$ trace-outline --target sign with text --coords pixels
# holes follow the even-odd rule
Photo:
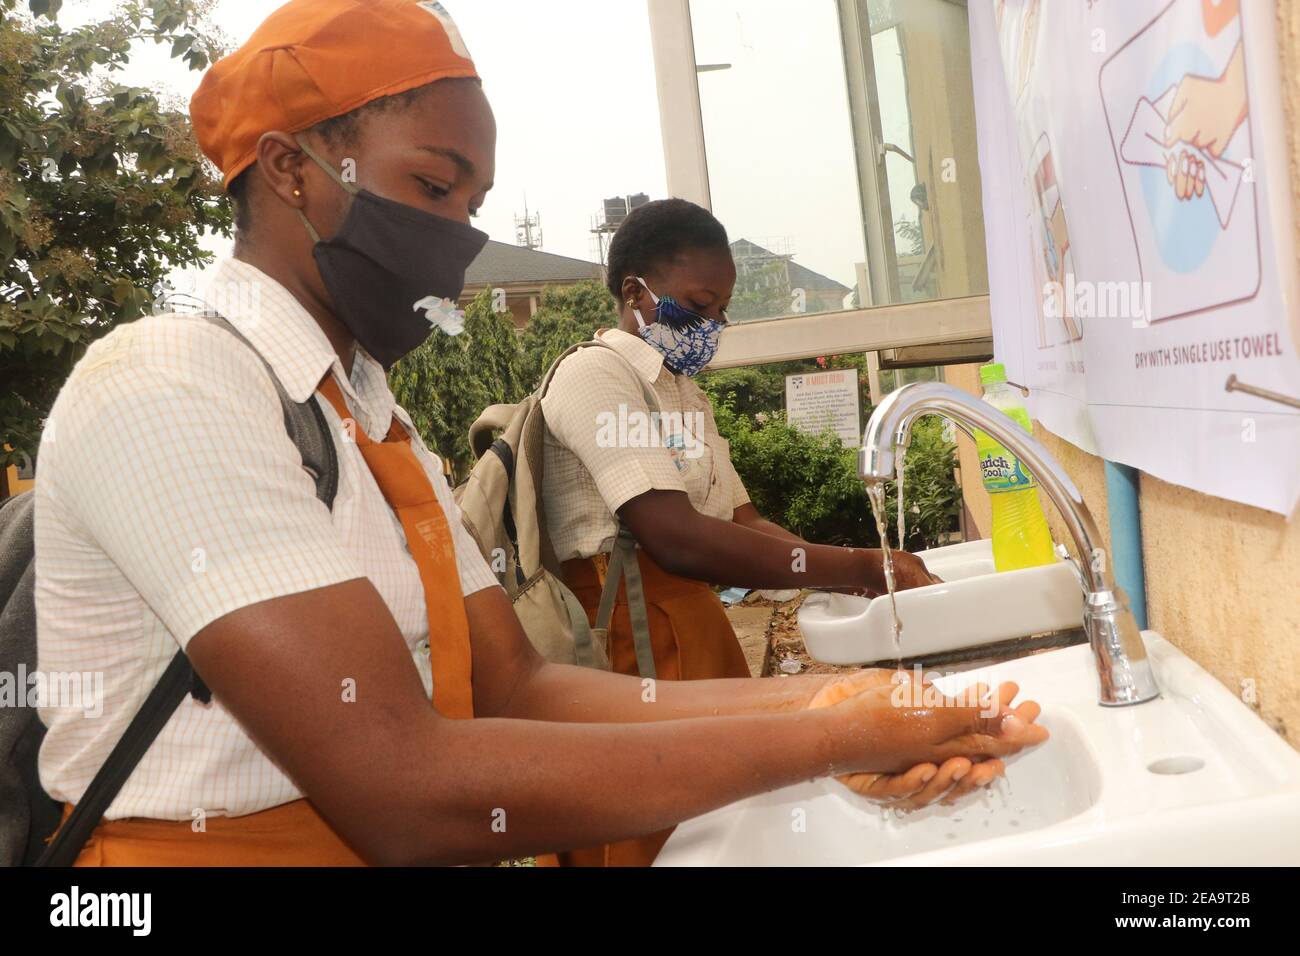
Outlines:
[[[847,447],[860,446],[862,431],[860,420],[860,385],[857,369],[842,369],[785,376],[787,420],[802,431],[810,433],[819,433],[828,429],[836,433]]]

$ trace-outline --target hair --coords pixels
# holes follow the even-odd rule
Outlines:
[[[327,119],[303,131],[317,135],[329,145],[352,145],[358,140],[365,121],[396,109],[404,108],[417,100],[435,84],[463,81],[479,83],[476,77],[443,79],[396,94],[375,99],[347,113]],[[236,231],[246,235],[252,227],[251,204],[249,194],[249,184],[254,166],[250,165],[231,181],[227,188],[233,207]]]
[[[699,249],[730,250],[726,229],[708,210],[684,199],[672,198],[650,202],[632,211],[620,226],[612,239],[608,254],[607,287],[616,299],[621,302],[623,281],[629,276],[642,276],[685,252]]]

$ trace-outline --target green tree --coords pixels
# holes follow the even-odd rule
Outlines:
[[[553,359],[572,344],[590,338],[597,329],[618,324],[614,300],[599,282],[589,281],[566,287],[545,289],[538,311],[523,334],[517,332],[508,315],[495,312],[490,288],[481,293],[466,308],[465,330],[455,337],[436,331],[421,347],[394,365],[388,380],[399,403],[406,408],[424,439],[452,466],[456,480],[466,477],[473,463],[468,441],[468,428],[488,405],[518,402],[536,388]]]
[[[570,286],[546,288],[543,292],[539,308],[521,335],[524,378],[534,389],[557,356],[573,344],[590,339],[598,329],[616,327],[619,319],[617,304],[606,288],[596,280],[587,280]]]
[[[139,43],[165,44],[193,70],[203,69],[218,53],[217,37],[206,19],[210,2],[175,0],[120,3],[107,18],[66,30],[57,21],[61,0],[29,0],[29,12],[17,9],[17,0],[0,0],[0,380],[0,466],[35,456],[43,422],[63,381],[88,344],[117,325],[147,312],[156,288],[173,269],[209,261],[199,242],[207,229],[229,236],[231,214],[215,172],[197,148],[184,107],[162,103],[154,92],[113,82]]]
[[[784,362],[772,364],[712,370],[700,374],[696,381],[709,396],[715,408],[726,406],[738,414],[752,419],[756,416],[779,414],[784,407],[785,395],[785,375],[805,371],[808,362]]]

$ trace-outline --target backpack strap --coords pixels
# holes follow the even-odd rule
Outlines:
[[[659,398],[651,386],[616,348],[597,336],[570,346],[556,358],[544,376],[535,394],[539,401],[545,395],[556,372],[563,361],[571,355],[582,349],[592,347],[603,347],[618,356],[641,387],[643,395],[652,411],[661,411]]]
[[[114,748],[91,782],[82,798],[35,863],[37,867],[71,867],[103,815],[158,735],[187,695],[192,693],[205,703],[211,700],[210,693],[197,676],[183,651],[178,651]]]
[[[496,404],[486,408],[473,423],[469,430],[469,443],[475,460],[481,459],[486,451],[491,448],[495,440],[492,432],[505,429],[519,406],[518,404]]]
[[[641,677],[653,679],[657,676],[649,630],[648,615],[640,569],[636,554],[637,544],[629,529],[621,521],[606,571],[595,626],[598,631],[607,632],[611,619],[620,578],[625,579],[630,622],[632,628],[638,671]]]
[[[305,402],[297,403],[291,399],[269,363],[244,335],[224,317],[214,311],[205,311],[196,314],[200,318],[227,331],[251,350],[263,364],[280,400],[287,433],[301,454],[304,469],[311,475],[316,485],[316,495],[331,511],[338,490],[339,468],[337,453],[330,427],[320,404],[310,395]]]
[[[639,675],[643,678],[655,679],[657,675],[648,621],[648,614],[640,568],[636,554],[637,540],[620,518],[603,585],[594,630],[601,634],[607,634],[620,581],[625,581],[629,615]],[[641,387],[648,406],[655,412],[662,410],[659,399],[651,386],[613,346],[597,337],[573,345],[557,357],[545,376],[537,393],[539,400],[545,393],[561,362],[579,349],[600,346],[619,356]],[[581,625],[586,625],[586,616],[581,614]],[[580,638],[575,627],[575,642]]]
[[[65,867],[72,866],[94,829],[154,741],[188,694],[205,704],[211,701],[211,692],[197,675],[183,650],[179,649],[69,816],[36,861],[36,867]],[[337,493],[339,473],[337,453],[329,425],[319,404],[311,397],[303,403],[292,402],[268,362],[230,322],[216,312],[205,311],[196,316],[228,331],[253,351],[266,368],[279,396],[288,434],[302,455],[304,469],[314,478],[317,496],[331,511]]]

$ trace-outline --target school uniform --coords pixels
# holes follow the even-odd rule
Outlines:
[[[498,584],[462,523],[438,458],[428,451],[388,387],[384,369],[359,348],[349,377],[317,322],[284,287],[248,263],[227,259],[209,276],[219,296],[222,314],[254,347],[192,315],[151,317],[120,327],[90,347],[58,397],[43,440],[35,512],[38,661],[41,671],[103,674],[102,715],[88,719],[80,708],[42,707],[40,717],[49,729],[38,760],[43,787],[70,806],[78,801],[179,647],[210,623],[248,605],[364,577],[371,581],[392,614],[427,692],[445,715],[463,717],[472,693],[463,597]],[[83,864],[328,864],[361,862],[217,699],[203,705],[190,696],[181,704],[112,803],[79,861]],[[333,434],[339,465],[338,492],[331,512],[320,501],[288,434],[274,385],[256,349],[292,400],[320,402]],[[430,607],[443,623],[430,636]],[[191,827],[201,816],[207,831]]]
[[[620,330],[603,330],[597,335],[614,350],[591,348],[577,350],[560,364],[541,403],[545,419],[543,501],[547,529],[566,580],[594,622],[608,560],[619,526],[617,510],[628,501],[652,490],[684,492],[696,511],[727,521],[749,498],[731,462],[727,440],[719,434],[708,397],[691,378],[670,372],[661,353],[638,337]],[[744,654],[711,584],[669,573],[638,547],[657,677],[671,681],[750,676]],[[562,863],[581,865],[643,865],[651,862],[671,830],[647,838],[560,855]],[[638,670],[624,585],[620,586],[609,631],[611,659],[616,672],[635,675]],[[658,409],[650,408],[643,384],[648,384],[658,400]]]

